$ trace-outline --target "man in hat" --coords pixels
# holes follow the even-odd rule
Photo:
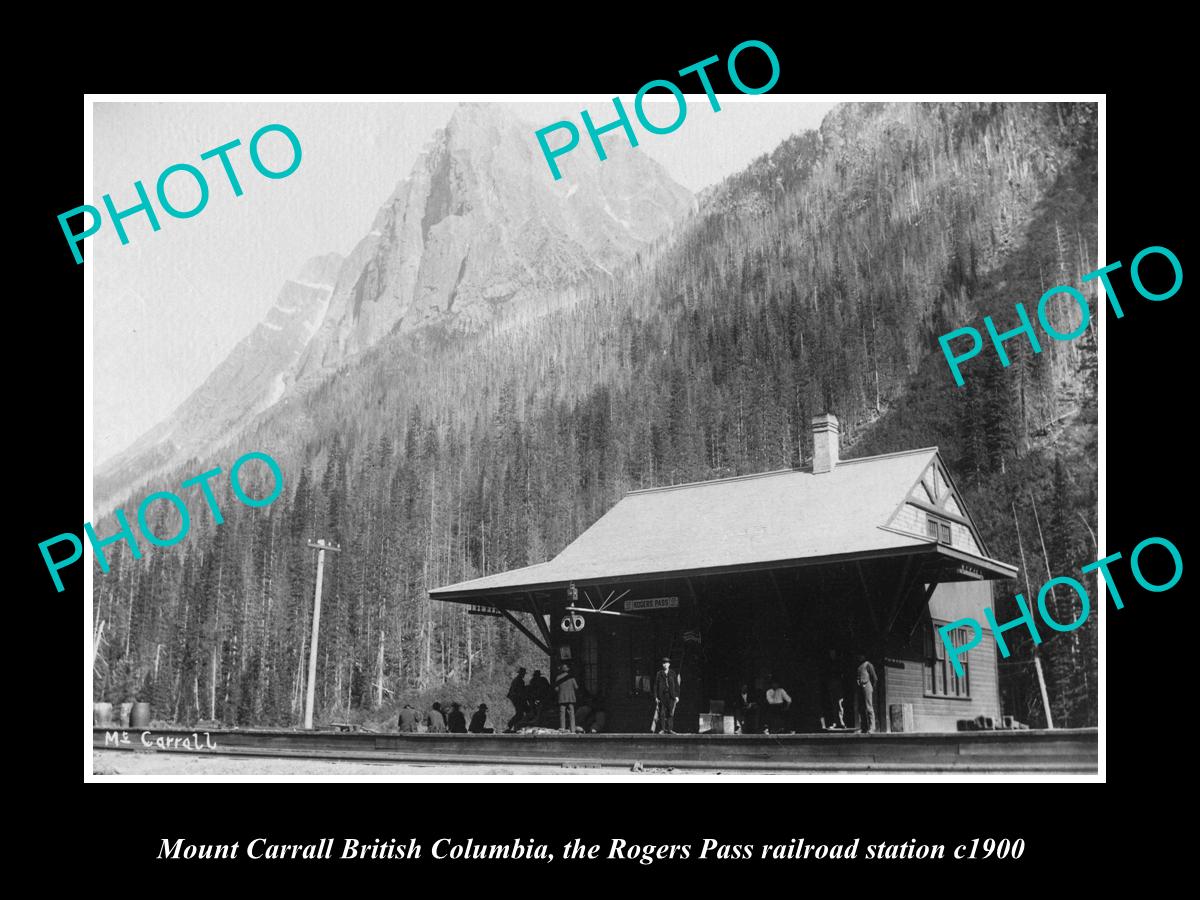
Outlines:
[[[482,702],[472,717],[468,727],[468,731],[475,734],[494,733],[494,729],[486,726],[488,706]]]
[[[757,733],[760,729],[760,715],[761,711],[760,698],[760,692],[751,688],[749,683],[743,682],[739,692],[733,700],[732,708],[735,719],[736,732],[744,734]]]
[[[448,730],[452,733],[467,733],[467,724],[465,716],[461,709],[461,705],[457,702],[452,702],[451,709],[447,721]]]
[[[673,719],[680,692],[680,681],[678,672],[670,670],[671,660],[667,657],[662,657],[660,670],[656,673],[653,688],[653,694],[656,705],[656,716],[659,733],[672,734],[676,733],[673,729]]]
[[[514,731],[524,715],[527,703],[527,687],[525,681],[526,668],[521,667],[511,683],[506,697],[513,704],[514,714],[507,724],[507,731]]]
[[[542,674],[540,669],[535,669],[529,683],[527,695],[528,702],[532,709],[535,724],[540,724],[542,710],[544,705],[551,695],[550,683]]]
[[[569,733],[575,733],[575,714],[576,692],[578,683],[570,671],[569,665],[565,662],[560,665],[560,670],[555,680],[555,687],[559,709],[559,730],[567,730],[569,721]]]

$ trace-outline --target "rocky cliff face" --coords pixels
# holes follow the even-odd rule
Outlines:
[[[550,178],[530,127],[497,105],[468,104],[458,108],[445,128],[438,131],[407,176],[377,213],[371,229],[345,259],[334,253],[313,259],[282,290],[274,308],[172,416],[97,470],[94,496],[99,507],[172,464],[204,453],[224,442],[293,391],[298,382],[317,383],[394,331],[411,332],[433,324],[458,332],[472,332],[491,320],[498,310],[520,310],[525,304],[604,278],[694,209],[694,198],[644,153],[613,146],[605,163],[584,152],[571,159],[560,182]]]
[[[645,154],[613,152],[605,163],[582,151],[562,181],[550,179],[528,126],[492,105],[461,105],[378,213],[369,234],[355,247],[340,274],[325,322],[306,355],[299,375],[306,376],[335,366],[397,328],[406,332],[435,321],[468,332],[490,319],[496,305],[517,305],[537,294],[556,291],[606,274],[666,231],[692,208],[693,198]]]

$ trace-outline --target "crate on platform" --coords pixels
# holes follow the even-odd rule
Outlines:
[[[889,715],[890,731],[895,732],[911,732],[915,730],[913,704],[909,703],[901,703],[889,705]]]
[[[720,715],[711,713],[700,713],[699,718],[699,733],[706,734],[735,734],[735,718],[731,716]]]

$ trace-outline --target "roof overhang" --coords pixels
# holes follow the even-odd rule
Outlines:
[[[578,588],[602,585],[610,587],[619,584],[817,566],[910,557],[922,563],[922,571],[929,580],[940,582],[1007,579],[1017,577],[1017,568],[1002,562],[974,555],[931,540],[905,546],[812,557],[764,561],[732,565],[551,580],[532,580],[527,583],[502,585],[494,587],[470,587],[468,583],[433,589],[429,593],[431,599],[447,602],[468,603],[509,608],[524,607],[528,595],[565,591],[572,582]]]
[[[935,545],[939,556],[944,564],[944,577],[937,579],[942,582],[951,581],[996,580],[1015,578],[1019,572],[1016,567],[991,558],[979,556],[940,543]]]

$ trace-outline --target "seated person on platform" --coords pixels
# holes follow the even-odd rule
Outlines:
[[[398,721],[398,730],[403,733],[413,732],[417,732],[417,714],[415,709],[410,704],[405,703],[399,712]]]
[[[451,704],[451,710],[447,720],[447,724],[449,732],[454,733],[467,733],[467,727],[466,719],[459,703],[455,702]]]
[[[603,698],[599,695],[594,696],[581,687],[580,692],[581,701],[576,709],[577,732],[584,733],[595,733],[602,732],[606,723],[606,715]]]
[[[446,721],[443,713],[441,704],[438,702],[434,702],[428,715],[428,731],[432,733],[445,733],[447,729]]]
[[[469,733],[482,734],[490,734],[494,733],[494,728],[487,726],[487,712],[488,708],[486,704],[480,704],[477,710],[472,717],[468,729]]]
[[[602,695],[598,695],[594,698],[593,705],[593,710],[591,720],[588,724],[586,729],[588,733],[602,733],[605,731],[607,718],[604,701]]]
[[[734,699],[731,705],[738,734],[758,733],[760,729],[760,719],[761,705],[758,692],[752,689],[748,683],[742,683],[739,693]]]
[[[587,733],[594,713],[594,699],[590,692],[580,683],[576,691],[575,720],[576,724],[575,731],[579,733]]]
[[[782,688],[777,679],[771,679],[770,687],[766,693],[766,709],[767,729],[768,733],[778,734],[788,730],[787,719],[792,701],[786,690]]]
[[[593,711],[591,705],[587,703],[577,703],[575,709],[575,733],[587,733],[589,724],[593,716]]]

